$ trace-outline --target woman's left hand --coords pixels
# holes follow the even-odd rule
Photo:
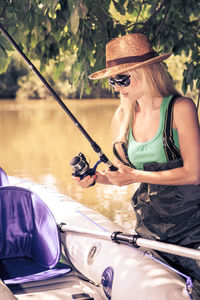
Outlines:
[[[139,182],[137,181],[137,177],[136,175],[137,171],[133,169],[122,164],[118,164],[116,165],[118,169],[117,171],[110,171],[110,169],[106,169],[105,172],[105,174],[106,176],[113,185],[121,186],[128,185],[135,182]]]

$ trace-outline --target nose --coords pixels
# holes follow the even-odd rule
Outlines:
[[[115,92],[120,92],[123,87],[122,87],[115,83],[114,90],[115,88]]]

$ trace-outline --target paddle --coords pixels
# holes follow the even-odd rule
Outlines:
[[[80,234],[87,235],[112,241],[116,243],[128,245],[138,248],[139,247],[143,247],[145,248],[157,250],[163,252],[170,253],[175,255],[182,256],[194,259],[200,260],[200,251],[198,250],[172,244],[157,241],[145,239],[140,237],[137,235],[133,235],[124,233],[117,231],[112,233],[108,232],[104,232],[85,229],[79,227],[69,226],[63,223],[61,223],[58,227],[61,232],[72,232]]]

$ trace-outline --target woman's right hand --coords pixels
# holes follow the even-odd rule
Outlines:
[[[91,176],[89,175],[87,176],[82,179],[79,178],[81,177],[77,177],[73,176],[72,177],[75,182],[77,182],[78,185],[83,188],[88,188],[93,185],[94,185],[95,182],[97,177],[96,174]]]

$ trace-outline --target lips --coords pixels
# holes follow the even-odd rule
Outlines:
[[[125,97],[129,96],[128,95],[128,93],[120,93]]]

